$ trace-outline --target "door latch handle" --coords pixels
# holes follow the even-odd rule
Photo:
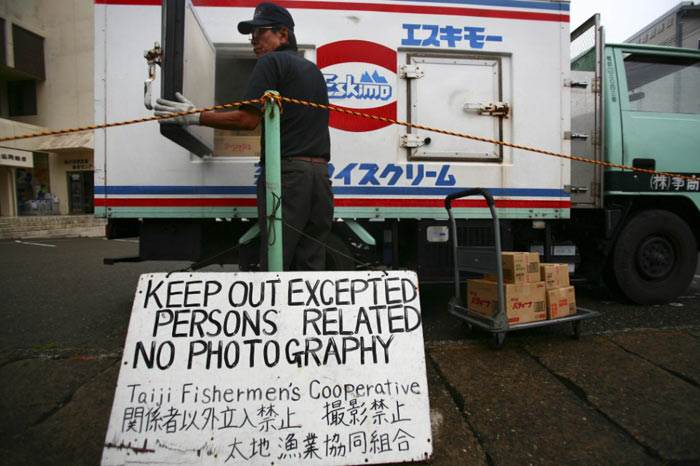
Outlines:
[[[144,51],[144,58],[146,59],[148,66],[148,77],[144,82],[144,105],[148,110],[152,110],[151,86],[156,76],[156,65],[161,65],[162,49],[159,43],[155,42],[153,49]]]
[[[463,111],[469,113],[476,113],[480,115],[491,116],[497,116],[508,117],[510,110],[509,104],[505,102],[496,102],[494,103],[465,103],[463,106]]]

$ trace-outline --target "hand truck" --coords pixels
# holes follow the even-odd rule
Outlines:
[[[581,320],[597,316],[598,312],[578,307],[576,314],[555,319],[517,324],[509,324],[505,309],[503,274],[501,256],[500,226],[492,195],[488,190],[481,188],[474,188],[452,193],[445,198],[445,206],[449,217],[454,267],[455,296],[451,299],[448,305],[448,311],[466,322],[468,328],[476,327],[491,333],[491,346],[495,348],[502,348],[507,332],[543,326],[566,323],[571,323],[574,337],[578,339],[581,334]],[[456,221],[452,212],[452,201],[459,198],[466,197],[473,195],[482,195],[488,204],[493,222],[494,238],[494,246],[459,246],[458,239]],[[475,273],[496,275],[498,282],[498,302],[491,316],[470,311],[461,299],[460,286],[460,271]]]

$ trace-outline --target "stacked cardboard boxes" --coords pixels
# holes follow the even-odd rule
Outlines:
[[[547,318],[552,319],[571,315],[576,313],[576,304],[574,287],[570,285],[568,264],[540,264],[540,270],[541,278],[544,282],[546,287],[546,296]]]
[[[567,264],[540,264],[538,253],[514,252],[502,252],[505,309],[509,323],[514,324],[557,318],[576,313],[576,307],[574,287],[569,285],[569,272]],[[471,311],[492,316],[498,307],[498,290],[497,277],[493,275],[485,275],[484,279],[467,280],[467,306]]]
[[[504,289],[505,309],[509,323],[514,324],[543,320],[547,319],[545,284],[540,280],[539,261],[539,255],[535,253],[513,252],[502,252],[502,260],[504,283]],[[492,316],[498,307],[498,288],[497,277],[493,275],[486,275],[484,279],[468,280],[467,289],[468,308],[475,312]]]

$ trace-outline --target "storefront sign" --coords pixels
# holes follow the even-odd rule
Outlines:
[[[65,165],[69,165],[72,170],[93,170],[93,165],[89,159],[68,159],[63,161]]]
[[[0,165],[24,168],[33,168],[33,156],[32,152],[15,149],[4,148],[0,148]]]
[[[422,460],[432,456],[432,448],[419,293],[414,272],[288,272],[284,273],[186,273],[142,275],[138,285],[102,460],[104,466],[130,463],[252,465],[332,465],[389,463]]]

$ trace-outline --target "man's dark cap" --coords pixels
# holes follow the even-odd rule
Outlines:
[[[286,27],[292,31],[294,27],[294,22],[289,11],[285,8],[270,2],[263,2],[258,5],[255,10],[253,20],[239,22],[238,27],[239,32],[243,34],[250,34],[254,28],[264,26],[274,26],[278,25]]]

